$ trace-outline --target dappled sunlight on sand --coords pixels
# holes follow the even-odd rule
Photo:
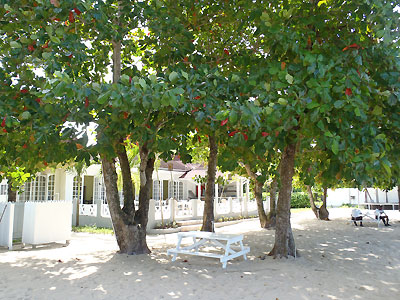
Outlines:
[[[149,236],[148,243],[153,252],[149,255],[131,256],[115,253],[118,249],[114,237],[110,236],[82,234],[74,234],[69,246],[52,245],[35,249],[20,249],[13,251],[0,250],[0,272],[8,276],[0,276],[1,299],[170,299],[278,299],[282,300],[353,299],[376,299],[385,295],[385,300],[398,300],[400,276],[400,213],[392,217],[393,226],[389,228],[377,228],[370,225],[362,228],[353,226],[348,220],[349,210],[331,210],[331,222],[318,221],[308,212],[292,214],[293,231],[299,256],[295,259],[273,259],[267,255],[274,245],[274,231],[260,229],[257,220],[244,221],[238,224],[216,229],[222,233],[241,233],[245,234],[244,245],[252,247],[246,262],[241,257],[229,262],[226,270],[222,269],[219,260],[202,257],[181,256],[173,263],[167,253],[168,248],[174,247],[177,241],[176,234]]]

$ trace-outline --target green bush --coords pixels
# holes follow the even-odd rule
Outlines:
[[[293,192],[291,196],[291,208],[309,208],[311,207],[309,198],[307,194],[303,192]]]

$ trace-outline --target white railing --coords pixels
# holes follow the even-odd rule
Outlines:
[[[102,203],[101,206],[101,216],[105,218],[110,218],[110,212],[108,204],[106,204]]]
[[[192,201],[190,200],[180,200],[176,202],[175,215],[177,217],[193,216],[193,212]]]
[[[171,203],[173,199],[166,199],[168,200],[163,200],[162,199],[161,204],[159,200],[155,200],[155,214],[154,218],[157,220],[166,219],[170,219],[171,217],[171,207],[170,203]]]
[[[83,216],[92,216],[96,217],[97,215],[97,204],[80,204],[79,207],[79,214]]]
[[[217,214],[226,214],[230,212],[231,206],[230,208],[229,197],[228,199],[224,198],[218,198],[218,200],[216,202],[216,208]]]

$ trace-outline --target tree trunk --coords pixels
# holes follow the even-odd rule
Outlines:
[[[131,171],[128,157],[126,151],[125,146],[121,145],[117,152],[120,165],[123,183],[123,190],[124,202],[123,211],[129,215],[134,215],[135,211],[134,198],[134,193],[132,181]]]
[[[323,198],[322,200],[323,202],[320,208],[319,209],[319,218],[320,220],[324,220],[329,221],[329,211],[327,209],[327,201],[326,203],[327,197],[327,188],[323,188]]]
[[[277,218],[275,236],[275,243],[273,248],[269,254],[275,258],[279,258],[291,256],[296,256],[296,250],[290,222],[290,207],[292,187],[292,181],[294,173],[294,168],[296,148],[296,144],[289,144],[285,149],[282,155],[281,162],[280,174],[281,186],[279,192],[277,207]]]
[[[151,253],[146,242],[146,226],[143,226],[143,223],[147,224],[147,215],[140,217],[139,211],[133,214],[128,214],[123,211],[120,206],[117,183],[117,174],[114,160],[111,160],[102,155],[102,165],[105,187],[106,185],[106,195],[111,217],[117,242],[120,249],[119,253],[131,254],[140,254]]]
[[[314,196],[312,192],[312,189],[310,185],[307,185],[307,190],[309,197],[311,208],[315,215],[317,219],[321,218],[319,217],[320,213],[319,209],[315,204]]]
[[[397,193],[398,191],[398,196],[399,206],[398,207],[400,212],[400,185],[399,185],[397,186],[398,190]]]
[[[276,225],[276,195],[278,184],[278,180],[277,175],[273,180],[270,187],[270,210],[267,216],[267,223],[266,223],[264,228],[274,228]]]
[[[12,189],[12,181],[8,179],[7,182],[8,180],[7,190],[8,198],[8,202],[16,202],[17,194],[17,192]]]
[[[214,220],[214,207],[215,187],[215,183],[217,163],[218,146],[217,145],[215,136],[209,134],[209,147],[210,151],[208,160],[207,179],[205,195],[204,211],[203,216],[203,222],[202,226],[201,231],[206,231],[213,232],[214,230],[213,226]]]
[[[257,180],[255,180],[254,185],[254,191],[257,204],[257,207],[259,216],[260,224],[262,228],[266,228],[267,222],[267,216],[265,212],[263,203],[262,194],[263,183],[262,183]]]
[[[267,222],[267,216],[265,212],[262,197],[262,193],[263,183],[262,183],[257,180],[257,176],[255,172],[252,171],[250,165],[248,164],[244,164],[245,168],[248,175],[250,177],[254,184],[254,192],[256,200],[260,224],[262,228],[265,228],[265,226]]]

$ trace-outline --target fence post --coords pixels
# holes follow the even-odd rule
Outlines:
[[[147,229],[151,229],[155,227],[156,224],[155,219],[155,200],[151,199],[150,198],[149,205],[148,218]]]
[[[198,214],[197,209],[197,199],[191,199],[190,202],[191,202],[192,210],[192,216],[193,218],[197,218]]]

